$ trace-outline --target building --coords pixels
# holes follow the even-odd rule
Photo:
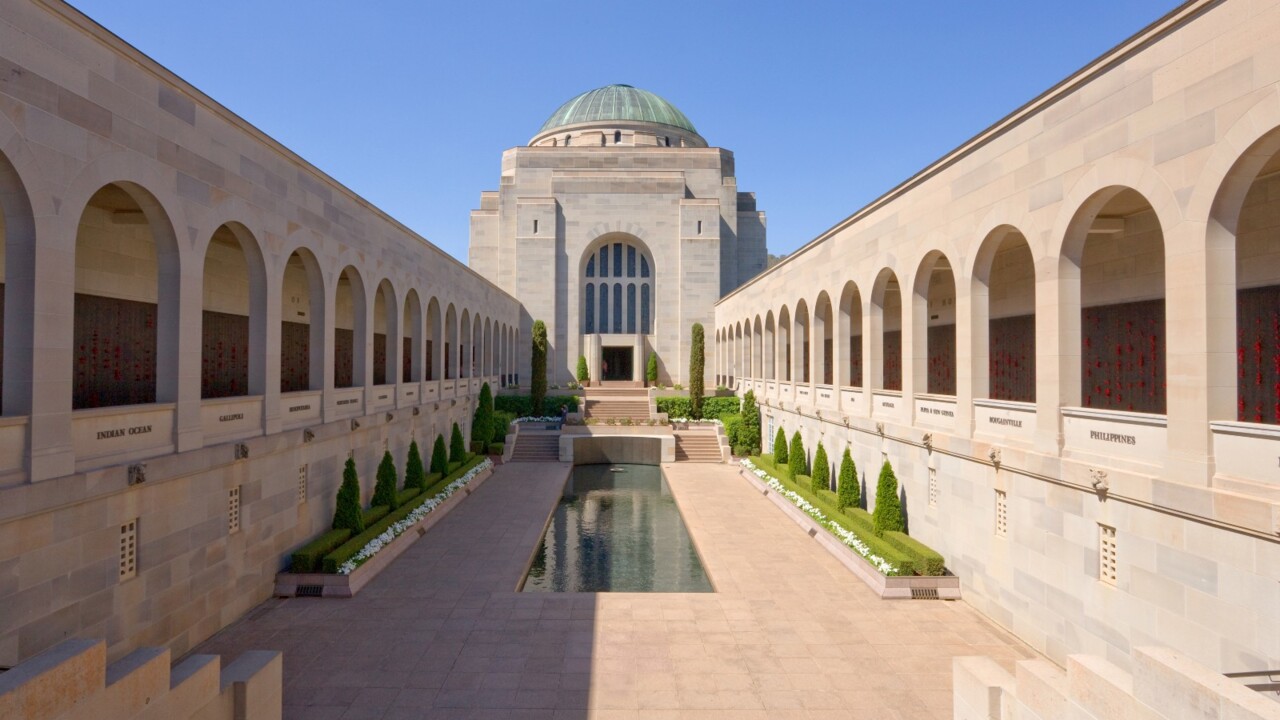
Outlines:
[[[575,378],[578,356],[586,357],[593,380],[643,381],[649,353],[657,355],[660,383],[688,383],[689,330],[694,322],[712,327],[714,302],[765,268],[765,214],[756,209],[754,194],[737,191],[732,152],[709,146],[682,112],[655,94],[625,85],[611,85],[582,93],[557,109],[526,146],[504,151],[499,190],[481,193],[481,208],[472,212],[469,266],[522,302],[521,334],[527,338],[533,321],[541,319],[548,325],[548,382],[561,385]],[[521,346],[519,367],[528,367],[529,349]]]

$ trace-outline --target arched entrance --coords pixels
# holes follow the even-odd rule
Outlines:
[[[653,347],[656,269],[650,252],[639,239],[627,234],[613,233],[595,240],[581,256],[579,278],[581,353],[586,361],[591,381],[638,383],[644,378],[644,361],[646,349]]]

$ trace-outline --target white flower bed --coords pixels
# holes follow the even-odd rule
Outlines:
[[[698,424],[723,425],[722,421],[718,418],[706,419],[676,418],[669,418],[668,422],[675,424],[679,423],[688,424]]]
[[[493,466],[492,462],[486,457],[482,462],[448,485],[433,497],[425,501],[401,520],[392,524],[382,533],[371,540],[352,557],[338,568],[338,574],[348,575],[403,533],[413,526],[452,495],[475,479],[479,474]]]
[[[859,554],[885,575],[897,575],[904,574],[896,567],[879,556],[872,553],[870,549],[858,536],[827,516],[797,493],[787,488],[779,481],[752,463],[750,459],[744,458],[739,463],[762,480],[775,492],[786,499],[829,531],[844,544]]]
[[[561,416],[525,416],[514,419],[513,423],[534,423],[561,422]]]

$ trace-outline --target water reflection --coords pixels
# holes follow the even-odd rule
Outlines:
[[[581,465],[574,468],[537,551],[522,590],[526,592],[711,592],[712,588],[659,467],[643,465]]]

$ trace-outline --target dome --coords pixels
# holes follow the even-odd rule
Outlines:
[[[615,84],[588,91],[577,96],[565,103],[548,118],[539,131],[539,135],[558,127],[583,123],[617,121],[632,121],[662,124],[685,130],[696,135],[697,131],[685,115],[668,101],[650,92],[627,85]]]

